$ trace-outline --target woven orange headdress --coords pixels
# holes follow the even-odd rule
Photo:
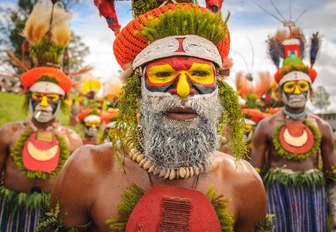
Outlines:
[[[122,31],[116,37],[113,47],[115,56],[118,62],[124,70],[131,64],[134,69],[152,60],[158,59],[171,56],[191,56],[203,58],[212,61],[222,68],[223,59],[228,56],[230,44],[230,39],[226,23],[222,18],[220,13],[216,14],[205,8],[192,3],[180,3],[176,4],[170,4],[156,8],[136,18],[124,27]]]

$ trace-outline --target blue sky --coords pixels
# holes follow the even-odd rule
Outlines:
[[[265,41],[268,35],[274,34],[277,28],[281,27],[282,23],[267,14],[252,2],[256,2],[274,14],[279,16],[273,8],[270,0],[225,0],[222,11],[225,16],[229,10],[232,13],[228,24],[231,35],[231,51],[229,56],[233,58],[234,65],[231,72],[231,80],[237,71],[251,71],[256,75],[258,71],[268,71],[274,74],[276,69],[268,57],[266,49],[266,45]],[[336,27],[333,22],[336,22],[336,0],[292,0],[290,5],[290,0],[273,0],[279,10],[287,21],[290,17],[290,11],[293,19],[297,18],[305,9],[307,11],[296,24],[302,28],[307,39],[313,33],[317,31],[322,35],[323,40],[319,56],[314,67],[318,73],[318,77],[314,84],[315,87],[321,85],[325,87],[332,94],[336,93]],[[72,9],[73,17],[70,23],[72,29],[81,36],[84,42],[90,47],[91,53],[86,60],[86,64],[94,66],[92,73],[106,81],[117,78],[119,67],[113,56],[112,45],[114,38],[114,34],[107,26],[105,19],[99,17],[98,10],[94,7],[93,0],[90,0]],[[116,8],[120,24],[124,27],[131,19],[130,2],[124,1],[117,1]],[[0,9],[6,6],[16,7],[16,0],[1,0],[0,5]],[[254,56],[253,58],[249,41],[253,44]],[[204,6],[204,0],[199,0],[200,4]],[[249,67],[246,66],[242,58],[243,56]],[[251,68],[252,60],[254,60],[254,64],[253,69]],[[336,103],[336,98],[333,97],[332,101]],[[306,58],[304,63],[309,63]],[[0,11],[0,18],[2,14]]]

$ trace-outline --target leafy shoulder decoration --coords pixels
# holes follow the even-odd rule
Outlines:
[[[306,159],[319,151],[321,142],[321,135],[318,128],[312,123],[306,119],[303,122],[312,132],[314,139],[314,143],[312,149],[306,153],[302,154],[295,154],[287,151],[281,146],[279,137],[281,129],[284,125],[279,125],[279,126],[275,128],[273,139],[273,144],[275,148],[275,149],[279,155],[288,160],[302,161]]]
[[[228,200],[224,200],[222,195],[218,196],[214,187],[211,187],[206,194],[206,196],[213,206],[219,220],[221,226],[221,230],[227,232],[233,232],[234,230],[234,226],[233,228],[234,222],[233,217],[234,217],[233,213],[231,213],[227,210],[228,204]]]
[[[41,219],[36,228],[36,232],[52,231],[57,232],[72,232],[85,231],[89,231],[89,230],[91,226],[91,222],[85,225],[70,228],[66,228],[65,225],[65,220],[68,214],[67,213],[63,216],[60,216],[60,206],[58,202],[55,207],[51,209],[49,209],[49,201],[47,201],[44,205],[44,212],[42,215]]]
[[[134,183],[124,190],[122,197],[122,202],[117,206],[118,210],[118,216],[112,218],[107,220],[107,222],[109,225],[110,231],[115,232],[122,232],[126,231],[126,228],[129,217],[134,209],[136,205],[144,195],[145,191],[136,185]]]
[[[17,168],[22,171],[24,175],[25,175],[30,179],[34,179],[36,178],[44,180],[54,177],[60,172],[65,162],[68,158],[70,154],[66,143],[65,139],[59,135],[55,135],[57,140],[58,140],[60,148],[60,155],[59,159],[58,164],[55,170],[51,172],[46,172],[27,170],[24,165],[23,162],[22,157],[22,153],[24,146],[25,142],[34,132],[31,130],[25,130],[21,135],[14,145],[12,151],[11,150],[11,155]]]
[[[267,214],[265,220],[257,225],[254,230],[251,231],[254,232],[268,232],[275,228],[275,225],[273,223],[273,218],[276,216],[272,214]]]

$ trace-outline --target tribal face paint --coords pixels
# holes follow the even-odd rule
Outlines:
[[[301,80],[297,81],[291,81],[285,82],[282,86],[282,95],[284,104],[289,106],[293,108],[299,108],[304,107],[309,99],[310,93],[310,85],[307,81]]]
[[[190,95],[203,94],[209,94],[214,92],[217,88],[215,67],[212,62],[197,58],[185,57],[173,57],[159,60],[152,62],[146,67],[145,74],[145,86],[147,90],[163,96],[175,94],[179,95],[181,98],[185,98]]]
[[[61,96],[57,94],[52,94],[33,92],[30,101],[30,108],[33,114],[33,117],[39,122],[44,123],[48,122],[54,118],[58,112],[60,108],[60,106]]]

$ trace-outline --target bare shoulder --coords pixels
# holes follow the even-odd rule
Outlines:
[[[213,166],[215,170],[223,175],[225,179],[231,179],[236,182],[235,186],[239,187],[247,187],[253,185],[259,186],[263,188],[262,180],[258,174],[250,163],[244,160],[238,160],[234,157],[225,153],[217,152],[215,156]]]
[[[82,140],[79,134],[77,134],[74,130],[62,126],[61,125],[59,130],[61,135],[66,138],[69,148],[70,151],[74,151],[77,148],[82,145]]]
[[[0,128],[0,142],[5,144],[6,143],[8,144],[16,141],[17,136],[24,131],[25,128],[28,128],[27,123],[26,121],[21,121],[17,122],[14,122],[6,124],[1,127]]]
[[[111,168],[115,160],[112,147],[108,144],[103,144],[101,145],[86,145],[82,146],[75,150],[68,160],[66,162],[62,172],[68,175],[73,175],[77,176],[77,174],[85,175],[86,176],[90,175],[94,176]]]
[[[316,115],[312,114],[309,114],[308,117],[309,119],[313,119],[321,129],[321,127],[324,128],[331,128],[329,123],[320,117]]]

